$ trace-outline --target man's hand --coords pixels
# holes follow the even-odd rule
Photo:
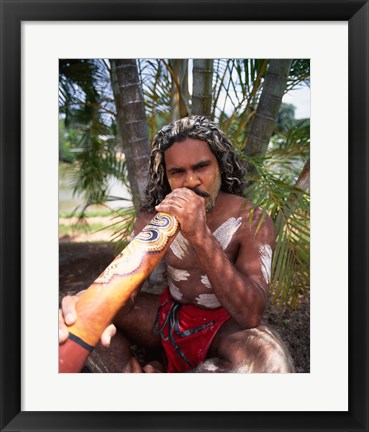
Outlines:
[[[207,226],[206,220],[205,199],[188,188],[178,188],[169,193],[161,203],[154,208],[158,211],[166,212],[176,217],[180,224],[182,235],[190,241],[201,241],[201,239],[209,230]]]
[[[65,296],[62,300],[62,307],[59,311],[59,344],[63,344],[67,340],[69,335],[68,326],[73,325],[77,319],[76,304],[79,298],[84,291],[80,291],[79,293],[73,296]],[[105,347],[109,347],[112,338],[116,333],[116,327],[111,323],[104,331],[102,335],[100,340],[101,344]]]

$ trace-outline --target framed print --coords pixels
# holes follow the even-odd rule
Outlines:
[[[368,165],[368,44],[369,4],[364,1],[277,1],[255,2],[246,0],[221,2],[197,1],[89,1],[68,2],[47,0],[41,3],[33,1],[18,2],[1,0],[1,230],[1,422],[1,430],[92,430],[96,431],[123,430],[287,430],[368,430],[368,297],[367,293],[368,183],[366,172]],[[291,378],[266,374],[229,374],[208,374],[152,377],[144,374],[102,374],[70,376],[58,374],[55,354],[56,322],[49,312],[56,305],[58,253],[55,235],[58,201],[54,162],[57,158],[57,58],[149,58],[152,52],[157,58],[202,56],[255,58],[267,53],[278,58],[311,58],[312,76],[312,134],[314,163],[312,170],[313,243],[317,254],[312,262],[313,274],[312,359],[310,373]]]

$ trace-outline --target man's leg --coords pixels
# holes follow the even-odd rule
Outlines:
[[[134,305],[130,304],[123,308],[115,317],[114,322],[117,329],[117,334],[113,337],[109,348],[105,348],[100,345],[95,349],[88,360],[87,365],[91,370],[102,372],[123,372],[127,373],[136,372],[143,372],[139,362],[134,356],[131,349],[131,344],[137,344],[152,351],[158,351],[161,346],[160,336],[155,334],[153,330],[159,305],[159,296],[147,293],[139,293],[135,299]],[[146,372],[151,372],[150,367]]]
[[[133,356],[130,343],[126,337],[118,330],[116,334],[112,339],[109,347],[104,347],[99,344],[93,351],[87,360],[86,365],[91,372],[100,373],[131,373],[135,372],[138,373],[143,371],[138,360]]]
[[[284,344],[278,336],[275,331],[271,330],[268,326],[262,325],[256,328],[245,330],[240,329],[233,319],[229,319],[221,328],[214,339],[208,353],[208,359],[202,364],[198,366],[194,372],[229,372],[252,373],[287,373],[294,372],[293,361]]]

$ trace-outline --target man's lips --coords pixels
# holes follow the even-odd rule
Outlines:
[[[196,186],[193,190],[196,194],[205,198],[211,197],[210,196],[210,194],[208,192],[202,191],[198,188]]]

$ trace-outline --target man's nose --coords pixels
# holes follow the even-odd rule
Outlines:
[[[189,189],[193,189],[201,185],[201,182],[199,178],[193,173],[188,173],[185,178],[185,180],[183,186],[189,188]]]

